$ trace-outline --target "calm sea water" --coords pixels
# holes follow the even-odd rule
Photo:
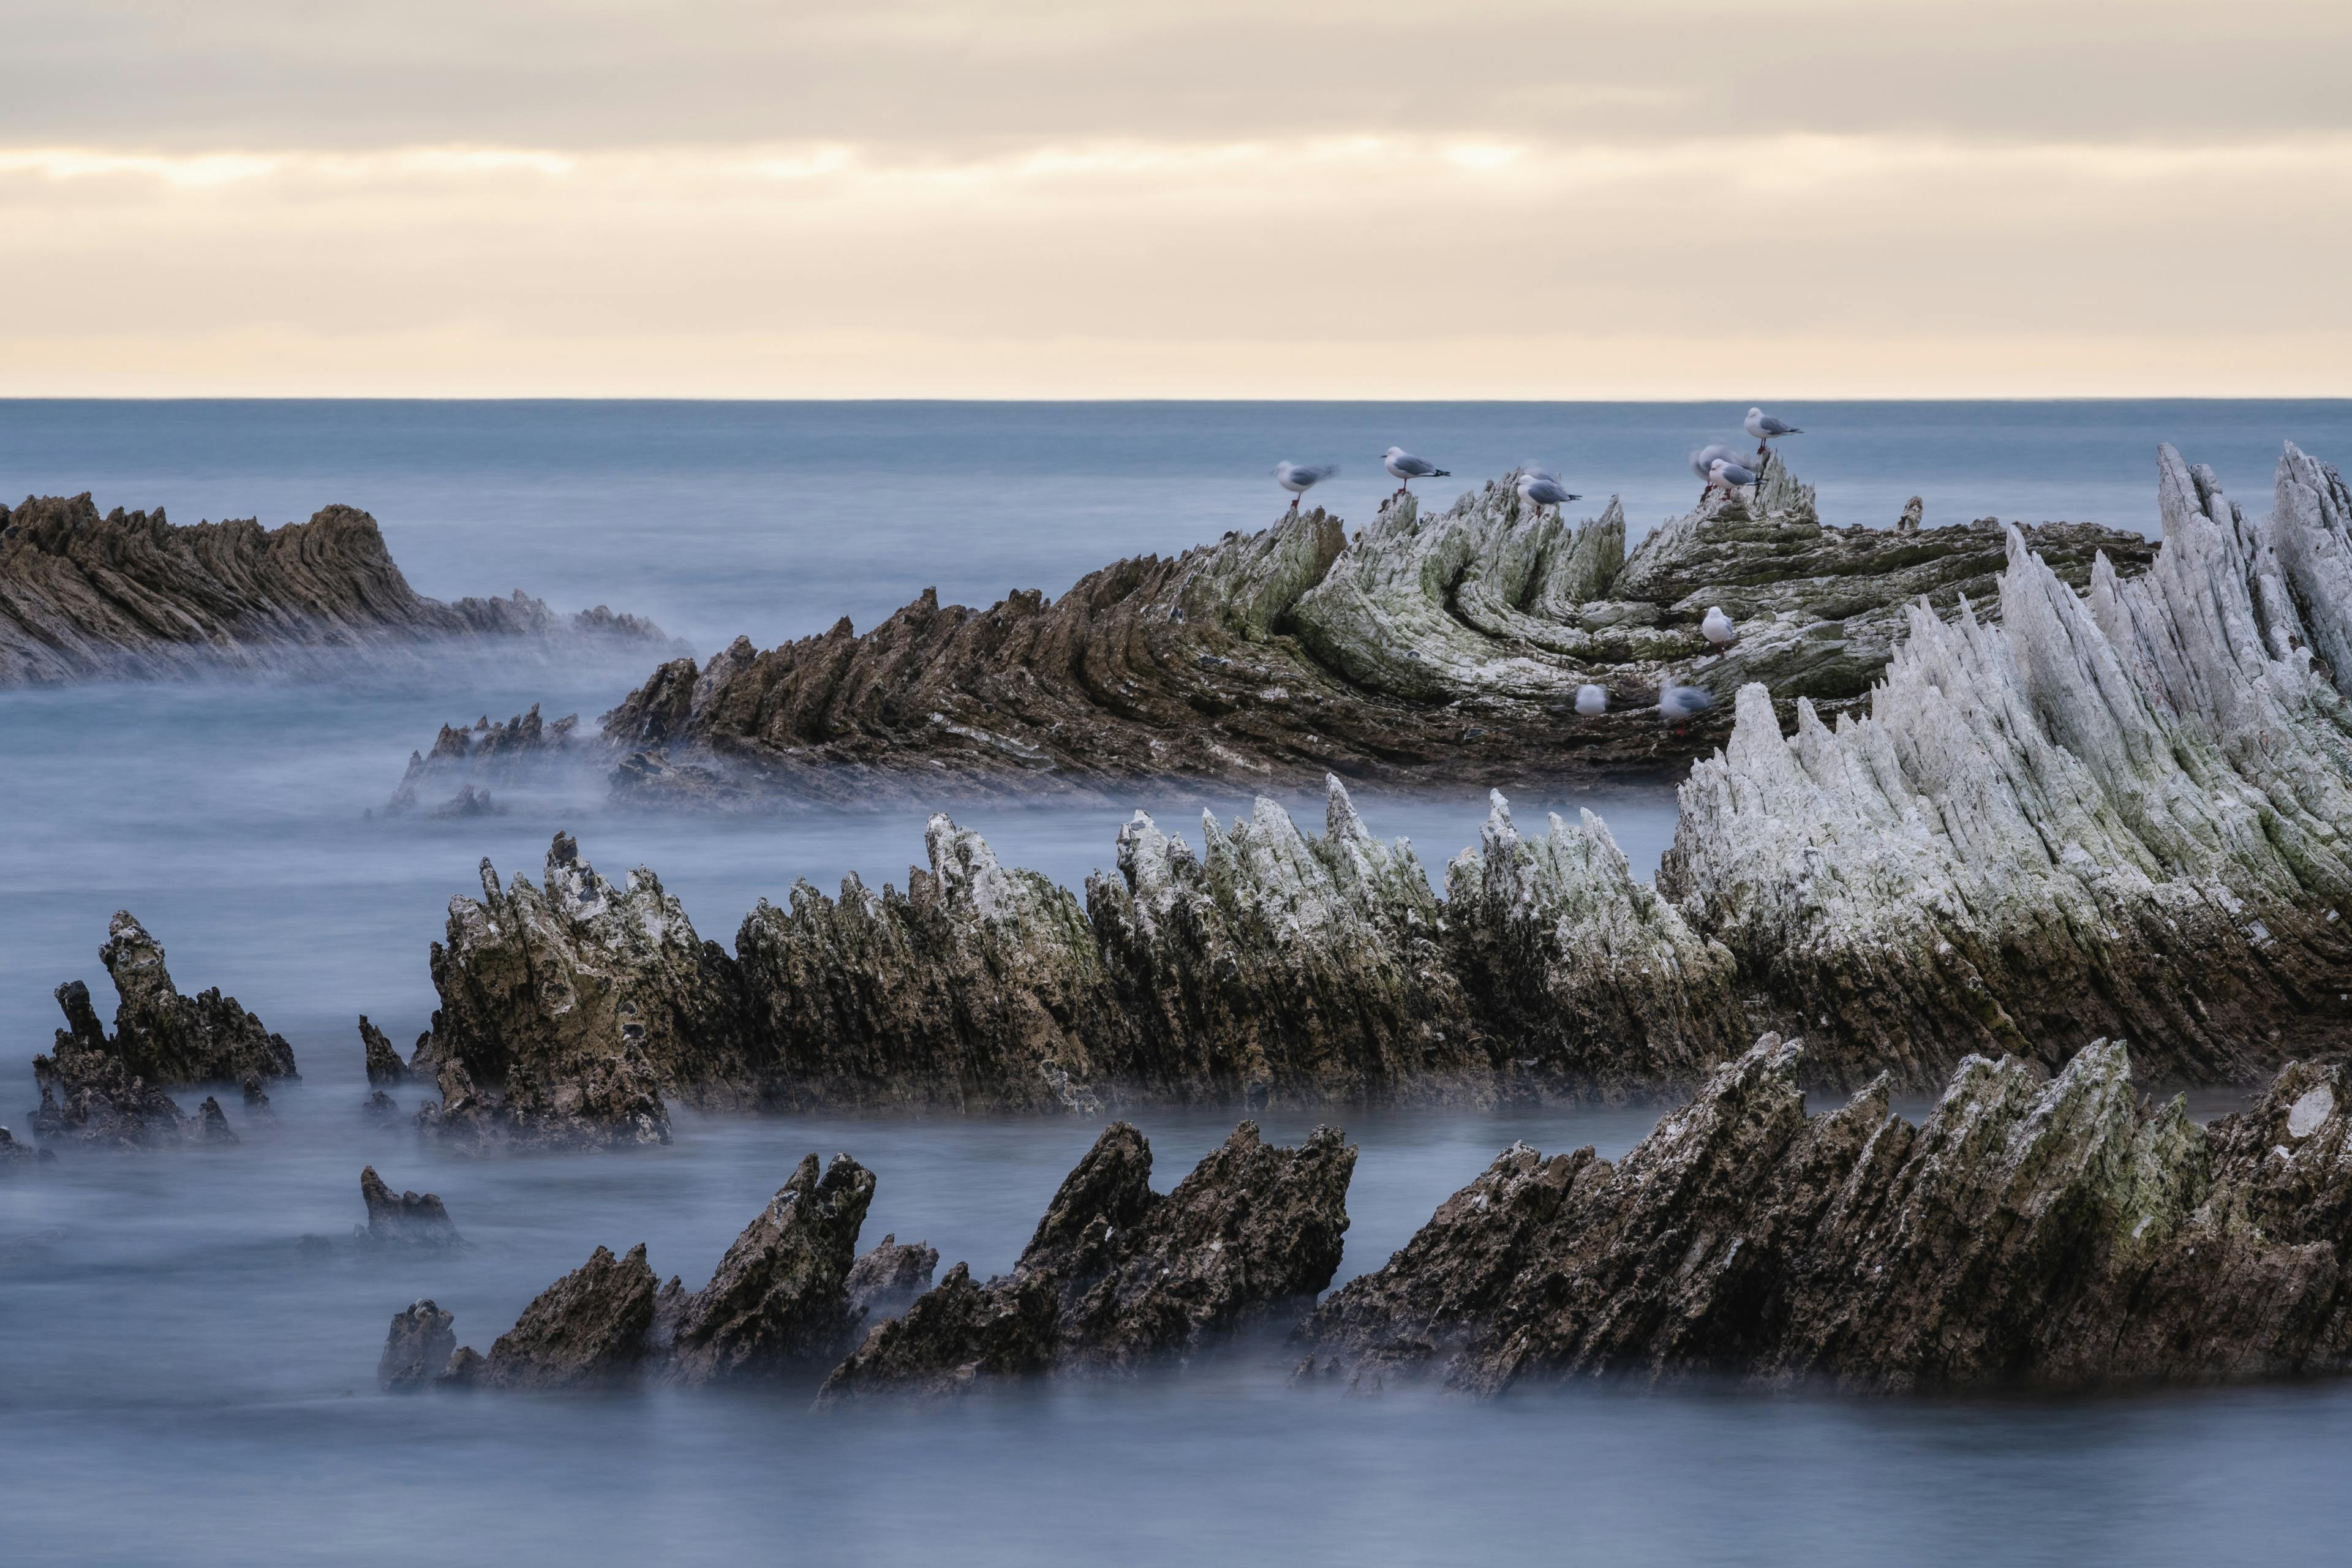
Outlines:
[[[534,875],[550,833],[567,826],[608,875],[649,863],[714,939],[798,878],[895,879],[921,854],[920,812],[822,813],[761,823],[687,824],[607,815],[593,778],[471,824],[367,818],[441,721],[603,709],[644,674],[644,660],[531,668],[457,655],[297,682],[246,679],[0,695],[0,1120],[22,1132],[60,980],[104,981],[94,954],[113,909],[132,908],[165,942],[182,989],[223,985],[293,1041],[306,1078],[277,1093],[277,1120],[230,1153],[78,1161],[0,1186],[0,1557],[21,1563],[801,1562],[1284,1559],[1434,1563],[1527,1557],[1602,1563],[2168,1562],[2341,1560],[2340,1445],[2352,1434],[2352,1393],[2329,1384],[2074,1403],[1870,1404],[1589,1388],[1478,1406],[1414,1394],[1360,1401],[1286,1390],[1278,1344],[1128,1385],[1030,1389],[943,1412],[812,1418],[802,1394],[394,1401],[372,1384],[385,1320],[413,1298],[436,1295],[478,1348],[592,1247],[648,1241],[656,1267],[697,1283],[804,1151],[850,1149],[881,1178],[870,1235],[923,1236],[982,1273],[1007,1265],[1093,1128],[1050,1121],[687,1121],[676,1147],[640,1156],[449,1161],[363,1121],[355,1015],[367,1011],[404,1044],[432,1006],[424,949],[482,857]],[[850,616],[866,626],[929,584],[971,602],[1268,521],[1282,499],[1263,475],[1277,457],[1348,464],[1322,500],[1360,521],[1388,487],[1371,456],[1396,440],[1455,469],[1454,488],[1541,457],[1595,499],[1622,490],[1638,526],[1688,504],[1684,450],[1735,433],[1740,409],[1662,405],[368,404],[0,403],[0,494],[92,490],[100,502],[285,521],[337,500],[373,510],[415,585],[439,596],[523,587],[567,608],[601,602],[650,615],[707,653],[740,630],[765,644]],[[1797,405],[1797,461],[1832,521],[1887,522],[1917,492],[1931,519],[2075,517],[2152,529],[2151,447],[2168,438],[2262,506],[2278,440],[2352,457],[2352,404],[2061,404]],[[1349,1121],[1361,1148],[1345,1276],[1375,1266],[1507,1142],[1627,1148],[1652,1118],[1622,1111],[1510,1116],[1390,1112]],[[446,1261],[305,1260],[298,1238],[348,1230],[364,1162],[397,1184],[441,1191],[476,1248]],[[1119,811],[1038,805],[961,812],[1005,858],[1074,882],[1109,862]],[[1476,836],[1483,799],[1360,796],[1376,830],[1410,836],[1433,870]],[[1519,799],[1520,821],[1590,804],[1646,871],[1672,835],[1664,787]],[[1143,1117],[1170,1183],[1231,1125],[1188,1111]]]

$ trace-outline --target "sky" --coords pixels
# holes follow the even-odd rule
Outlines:
[[[411,1],[373,7],[309,0],[10,0],[0,40],[0,395],[458,395],[1575,398],[2352,395],[2352,6],[2340,0],[1804,0],[1627,3],[941,0]]]

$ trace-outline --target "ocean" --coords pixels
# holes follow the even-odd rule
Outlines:
[[[534,876],[551,834],[566,828],[606,875],[649,865],[713,940],[798,879],[898,881],[921,851],[922,809],[890,805],[731,823],[615,816],[592,778],[462,823],[371,816],[439,724],[541,708],[593,720],[647,671],[649,657],[542,664],[468,651],[289,679],[254,676],[1,693],[0,1122],[24,1132],[61,981],[80,978],[111,1008],[97,952],[113,910],[133,910],[164,944],[182,991],[221,985],[292,1041],[304,1079],[273,1092],[277,1116],[230,1152],[79,1160],[0,1186],[0,1547],[11,1563],[839,1562],[1251,1559],[1412,1563],[1523,1556],[1623,1563],[2210,1562],[2259,1543],[2267,1561],[2336,1561],[2347,1521],[2332,1456],[2352,1427],[2352,1387],[2281,1386],[2082,1401],[1863,1402],[1598,1385],[1478,1405],[1419,1393],[1360,1399],[1287,1389],[1284,1346],[1265,1342],[1130,1384],[1020,1389],[943,1411],[810,1415],[805,1390],[574,1398],[392,1398],[372,1378],[386,1321],[421,1295],[457,1311],[459,1339],[484,1350],[532,1294],[599,1246],[649,1242],[656,1268],[697,1284],[804,1152],[848,1149],[881,1180],[868,1236],[924,1237],[981,1274],[1007,1266],[1093,1125],[984,1118],[684,1120],[675,1146],[647,1154],[458,1160],[363,1121],[358,1013],[407,1044],[430,1016],[425,948],[482,859]],[[1577,516],[1622,493],[1637,533],[1691,503],[1685,451],[1738,434],[1741,406],[1648,405],[435,403],[431,402],[0,402],[0,495],[91,491],[99,504],[282,523],[339,500],[373,511],[414,585],[441,598],[522,588],[568,610],[601,603],[649,616],[706,655],[742,633],[764,646],[849,618],[866,628],[928,586],[971,604],[1268,523],[1286,500],[1266,473],[1280,458],[1342,465],[1316,500],[1360,522],[1391,487],[1376,456],[1393,441],[1453,469],[1436,500],[1536,458],[1585,494]],[[1830,522],[1887,525],[1916,493],[1931,524],[1987,515],[2155,528],[2152,448],[2168,439],[2259,511],[2280,441],[2352,458],[2352,403],[2094,402],[1772,405],[1808,430],[1788,450]],[[1373,1267],[1508,1142],[1622,1152],[1656,1115],[1640,1109],[1501,1113],[1397,1110],[1341,1119],[1361,1148],[1343,1279]],[[1112,863],[1113,834],[1131,804],[1197,838],[1197,824],[1148,791],[1118,808],[945,805],[1013,862],[1073,883]],[[317,1259],[299,1238],[349,1231],[368,1162],[396,1186],[438,1191],[475,1247],[449,1260]],[[1669,785],[1534,791],[1515,810],[1599,810],[1646,873],[1674,831]],[[1410,837],[1433,874],[1477,836],[1483,796],[1358,795],[1375,830]],[[1194,1110],[1143,1114],[1164,1187],[1223,1135],[1231,1120]]]

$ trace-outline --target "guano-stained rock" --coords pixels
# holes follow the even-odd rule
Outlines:
[[[962,1263],[898,1318],[879,1323],[824,1382],[820,1405],[887,1394],[953,1394],[992,1379],[1028,1374],[1129,1373],[1154,1358],[1193,1355],[1217,1338],[1313,1298],[1337,1271],[1348,1222],[1344,1199],[1358,1152],[1332,1128],[1318,1128],[1296,1151],[1265,1144],[1255,1123],[1245,1121],[1166,1196],[1151,1191],[1150,1144],[1131,1124],[1114,1123],[1067,1176],[1012,1273],[975,1286]]]

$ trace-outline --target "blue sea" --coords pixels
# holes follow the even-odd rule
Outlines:
[[[880,1175],[871,1236],[925,1237],[982,1274],[1007,1266],[1092,1125],[954,1118],[685,1120],[675,1147],[646,1155],[457,1160],[362,1121],[359,1012],[408,1041],[434,1005],[425,952],[482,859],[530,874],[559,827],[609,875],[650,865],[713,940],[798,879],[898,880],[921,852],[921,810],[893,806],[711,824],[614,815],[590,777],[487,820],[424,823],[371,816],[441,721],[604,710],[647,671],[645,657],[549,665],[459,653],[325,671],[0,693],[0,1122],[24,1132],[59,982],[81,978],[109,1005],[96,952],[113,910],[134,910],[164,943],[182,990],[222,985],[292,1041],[303,1071],[265,1123],[224,1097],[246,1140],[231,1152],[76,1160],[0,1189],[0,1559],[25,1563],[975,1561],[1725,1563],[2339,1562],[2348,1526],[2336,1460],[2352,1432],[2352,1390],[2316,1384],[2080,1402],[1868,1403],[1593,1387],[1480,1405],[1415,1394],[1363,1400],[1287,1390],[1279,1343],[1120,1385],[1058,1384],[926,1413],[814,1418],[801,1389],[773,1394],[400,1400],[377,1394],[372,1371],[391,1313],[423,1295],[457,1311],[460,1340],[484,1349],[535,1292],[596,1247],[649,1242],[656,1268],[698,1282],[805,1151],[847,1148]],[[99,504],[283,523],[339,501],[371,510],[415,587],[441,598],[525,589],[566,610],[601,604],[650,616],[707,655],[740,633],[765,646],[849,618],[864,629],[929,586],[969,604],[1070,583],[1119,555],[1173,552],[1275,519],[1276,459],[1340,463],[1316,500],[1360,523],[1391,488],[1377,454],[1396,442],[1451,469],[1435,500],[1536,458],[1584,493],[1583,515],[1620,493],[1637,533],[1691,504],[1686,451],[1738,434],[1744,405],[195,402],[0,402],[0,496],[91,491]],[[1787,450],[1831,522],[1888,525],[1916,493],[1931,524],[1990,515],[2156,529],[2152,452],[2168,440],[2261,510],[2282,439],[2334,461],[2352,458],[2352,402],[2097,402],[1770,405],[1807,430]],[[1346,1119],[1361,1149],[1344,1278],[1374,1267],[1510,1140],[1622,1153],[1655,1116],[1637,1110],[1492,1113],[1391,1110]],[[395,1185],[439,1191],[476,1247],[451,1260],[310,1260],[298,1238],[349,1230],[367,1162]],[[1013,861],[1074,883],[1110,860],[1121,809],[947,804]],[[1599,810],[1646,873],[1672,837],[1673,796],[1668,785],[1528,791],[1514,809]],[[1360,794],[1373,827],[1410,837],[1433,872],[1477,836],[1483,795]],[[1231,1125],[1188,1110],[1141,1116],[1170,1184]],[[1146,789],[1133,801],[1190,835],[1198,825]]]

